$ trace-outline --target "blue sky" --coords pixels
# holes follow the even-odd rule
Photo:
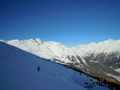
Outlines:
[[[120,0],[0,0],[0,39],[10,40],[13,39],[23,39],[36,38],[40,38],[45,41],[55,41],[63,43],[69,46],[71,46],[79,44],[84,44],[92,42],[97,42],[102,41],[108,39],[120,39]]]

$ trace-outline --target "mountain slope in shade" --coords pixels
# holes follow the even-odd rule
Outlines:
[[[92,43],[85,45],[80,45],[73,47],[67,47],[64,45],[60,43],[54,42],[53,41],[45,42],[39,39],[31,39],[27,40],[19,40],[3,41],[5,40],[1,41],[11,45],[15,46],[23,50],[27,51],[40,57],[54,61],[74,68],[80,70],[85,73],[102,78],[104,77],[102,76],[109,77],[107,73],[111,74],[117,77],[120,77],[120,76],[118,72],[115,70],[120,68],[120,40],[109,40],[98,43]],[[119,82],[120,80],[119,78],[116,78]],[[100,73],[102,74],[99,74]]]
[[[88,89],[86,88],[84,83],[88,81],[88,78],[91,79],[93,78],[88,77],[85,75],[68,68],[60,65],[53,62],[50,62],[46,60],[34,55],[19,49],[13,46],[5,44],[6,43],[0,42],[0,80],[0,90],[84,90]],[[109,89],[96,85],[95,84],[92,88],[92,90],[97,90],[95,89],[102,90],[107,90]],[[36,72],[36,67],[39,66],[40,66],[40,72]]]

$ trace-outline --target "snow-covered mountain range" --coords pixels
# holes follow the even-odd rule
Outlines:
[[[3,42],[14,46],[31,53],[40,57],[54,61],[58,63],[60,63],[76,69],[88,74],[99,77],[104,78],[112,77],[116,79],[118,80],[116,81],[120,81],[120,75],[119,71],[120,67],[120,40],[107,40],[102,42],[96,43],[92,43],[84,45],[80,45],[73,47],[68,47],[60,43],[51,41],[46,42],[39,39],[31,39],[27,40],[9,40],[11,41],[0,40]],[[112,76],[108,76],[108,74],[110,75]]]
[[[91,77],[87,76],[86,75],[69,68],[63,66],[54,62],[51,62],[45,59],[44,59],[32,54],[20,49],[2,42],[0,42],[0,90],[90,90],[88,89],[96,90],[109,90],[110,86],[111,85],[104,84],[97,81],[95,82],[92,81],[95,80]],[[38,66],[40,67],[40,71],[38,73],[37,70],[36,70]],[[104,85],[102,86],[98,85],[100,84]],[[110,88],[114,88],[116,87],[112,87]],[[119,90],[119,87],[118,88]]]

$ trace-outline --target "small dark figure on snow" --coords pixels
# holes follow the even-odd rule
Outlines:
[[[40,67],[38,65],[37,70],[38,73],[40,71]]]

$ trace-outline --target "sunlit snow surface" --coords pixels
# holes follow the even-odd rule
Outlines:
[[[2,42],[0,42],[0,90],[87,90],[87,89],[84,83],[87,82],[89,82],[90,77],[88,77],[85,75],[68,68],[60,65],[53,62],[51,62],[36,56],[21,50],[17,48],[6,44]],[[94,90],[107,90],[107,88],[101,87],[95,84],[91,89]],[[36,67],[39,66],[40,66],[40,72],[36,72]]]
[[[30,39],[26,40],[14,40],[6,41],[2,40],[5,42],[9,44],[20,48],[27,51],[39,56],[43,57],[44,58],[50,59],[60,57],[65,58],[62,56],[72,55],[74,56],[79,55],[80,57],[84,57],[84,56],[89,54],[87,53],[96,53],[94,54],[103,53],[109,53],[107,54],[114,52],[120,52],[120,40],[108,40],[101,42],[97,43],[93,43],[82,45],[80,45],[72,47],[67,47],[64,45],[63,44],[51,41],[45,42],[39,39]]]

